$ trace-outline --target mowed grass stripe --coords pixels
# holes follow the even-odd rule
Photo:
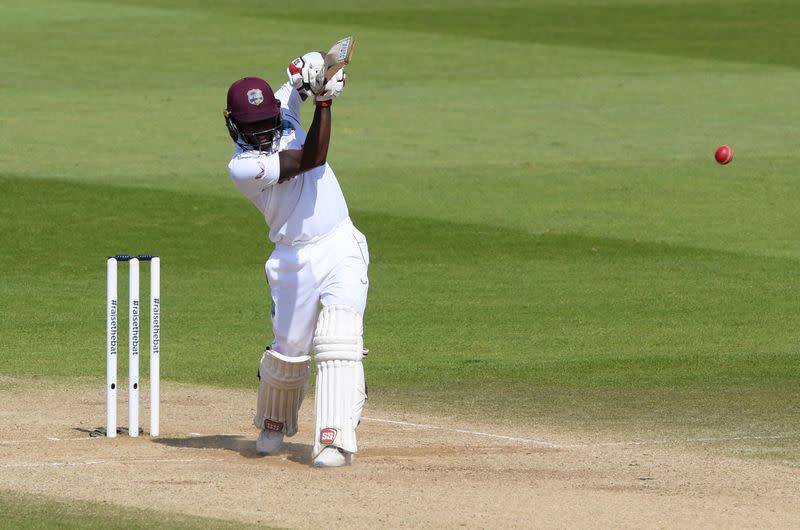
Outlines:
[[[795,22],[800,14],[800,6],[778,0],[754,1],[748,0],[685,2],[679,0],[633,2],[599,1],[557,2],[505,2],[501,4],[444,0],[433,5],[415,2],[377,7],[357,1],[346,1],[333,10],[324,2],[317,0],[306,5],[329,25],[340,25],[343,29],[364,28],[421,32],[439,35],[455,35],[462,39],[489,39],[513,42],[528,42],[717,59],[728,61],[786,65],[795,68],[800,67],[800,53],[795,45]],[[191,13],[203,11],[223,17],[246,12],[249,18],[274,19],[281,16],[267,11],[252,11],[247,0],[234,0],[227,3],[148,0],[139,4],[185,10]]]
[[[116,506],[106,503],[97,503],[59,498],[0,491],[0,510],[3,514],[2,526],[6,528],[27,529],[56,528],[125,529],[144,529],[156,527],[182,529],[218,528],[222,529],[261,528],[272,528],[259,525],[255,526],[242,523],[209,518],[195,517],[181,514]]]
[[[660,57],[606,54],[535,46],[480,45],[480,53],[462,47],[463,42],[448,36],[440,46],[387,69],[384,55],[408,35],[393,30],[387,43],[372,37],[352,66],[353,81],[336,112],[333,164],[345,175],[348,168],[415,168],[435,167],[509,159],[532,164],[595,160],[683,159],[709,155],[718,143],[732,143],[737,153],[736,167],[749,156],[782,155],[792,149],[798,125],[785,110],[800,87],[800,78],[790,73]],[[6,91],[18,104],[8,110],[7,144],[16,146],[0,154],[5,173],[133,182],[175,188],[189,185],[211,193],[229,189],[207,172],[214,166],[222,173],[230,148],[220,115],[224,90],[230,80],[243,72],[263,72],[272,82],[283,80],[282,62],[272,68],[248,58],[234,68],[228,59],[238,48],[221,37],[233,19],[224,19],[204,33],[197,29],[210,22],[199,16],[191,24],[171,26],[166,38],[159,26],[115,20],[98,35],[90,21],[75,22],[75,32],[88,36],[57,46],[64,57],[42,53],[46,65],[36,70],[23,54],[9,53],[9,60],[23,71],[24,90]],[[451,80],[456,72],[484,62],[480,75],[453,98]],[[25,124],[48,120],[50,134],[72,140],[41,151],[38,130]],[[524,81],[508,85],[508,69],[523,63],[529,65],[517,78]],[[20,46],[27,49],[28,39],[48,40],[32,31],[19,31]],[[200,67],[181,55],[190,48],[207,58]],[[165,62],[154,43],[159,41],[178,55]],[[60,76],[57,90],[39,82],[39,76]],[[120,35],[130,35],[125,47],[107,48]],[[420,50],[434,46],[435,38],[427,35],[416,47]],[[177,48],[167,38],[193,44]],[[451,199],[445,195],[435,198],[441,204]],[[89,17],[91,4],[80,4]],[[95,54],[90,62],[82,58],[89,52]],[[567,74],[571,79],[549,77]],[[169,9],[182,8],[177,1]]]
[[[775,0],[769,1],[734,0],[724,3],[717,1],[693,2],[647,2],[621,5],[615,2],[561,5],[533,5],[521,7],[475,6],[450,6],[416,10],[392,8],[384,9],[329,10],[320,15],[334,23],[375,28],[398,29],[458,35],[469,38],[480,38],[541,43],[715,59],[738,62],[749,62],[800,67],[800,53],[796,46],[796,21],[800,14],[800,5]]]
[[[672,245],[567,234],[532,234],[502,228],[391,216],[355,210],[353,217],[370,238],[372,291],[366,322],[366,342],[372,352],[366,364],[375,398],[425,407],[431,399],[460,404],[468,392],[480,397],[470,410],[535,421],[545,416],[590,419],[598,406],[614,407],[620,397],[652,403],[671,395],[675,414],[682,414],[687,401],[674,396],[707,393],[703,401],[729,419],[731,394],[741,393],[751,410],[763,412],[767,418],[795,421],[793,409],[769,410],[775,398],[791,403],[797,374],[796,344],[800,341],[800,324],[794,294],[800,286],[800,263],[794,260],[753,256]],[[139,246],[163,255],[163,377],[178,381],[252,387],[257,356],[269,336],[267,292],[260,271],[267,245],[258,237],[265,232],[256,211],[244,202],[128,188],[111,201],[108,188],[49,181],[44,194],[36,181],[1,179],[3,196],[15,195],[25,207],[3,213],[3,245],[22,240],[34,253],[14,267],[4,257],[10,273],[2,291],[10,317],[3,322],[5,372],[101,376],[102,364],[104,258],[110,252]],[[641,405],[617,414],[615,421],[655,421],[652,410]],[[38,213],[57,196],[45,220]],[[165,213],[170,223],[150,213],[154,207]],[[503,402],[516,404],[500,415]]]

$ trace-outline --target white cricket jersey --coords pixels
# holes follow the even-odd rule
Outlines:
[[[269,237],[275,244],[294,245],[312,242],[328,234],[338,225],[348,219],[348,209],[341,189],[333,171],[327,163],[279,184],[280,169],[278,153],[268,155],[255,151],[245,151],[237,144],[228,168],[231,178],[241,193],[251,200],[263,214],[269,227]],[[301,149],[307,134],[300,124],[300,106],[302,102],[298,92],[287,82],[274,94],[281,103],[281,112],[284,123],[279,150]]]

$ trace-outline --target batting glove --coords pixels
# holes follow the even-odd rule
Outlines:
[[[322,92],[315,97],[316,104],[322,106],[330,106],[333,99],[341,95],[344,89],[346,82],[346,75],[344,69],[340,69],[325,85]]]
[[[322,89],[323,78],[324,74],[324,58],[320,52],[309,52],[297,58],[290,62],[287,68],[287,75],[291,84],[304,98],[308,96],[309,92],[316,94]]]

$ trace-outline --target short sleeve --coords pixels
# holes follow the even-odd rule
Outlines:
[[[280,165],[278,153],[268,155],[257,151],[243,151],[235,154],[228,165],[230,176],[239,191],[249,198],[253,198],[265,189],[277,183],[280,176]]]

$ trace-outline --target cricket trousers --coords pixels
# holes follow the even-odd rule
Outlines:
[[[321,306],[338,304],[350,306],[363,315],[365,311],[369,284],[368,275],[369,254],[366,238],[352,223],[348,218],[323,237],[310,243],[290,246],[277,244],[265,264],[265,271],[271,293],[272,303],[271,316],[274,338],[272,349],[289,356],[310,354],[316,324]]]

